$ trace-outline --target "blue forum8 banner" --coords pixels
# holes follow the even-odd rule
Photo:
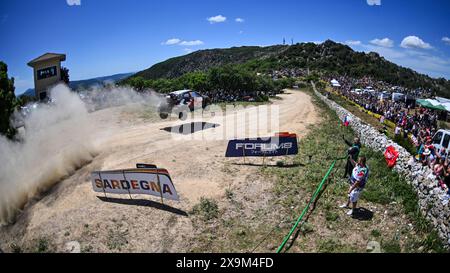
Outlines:
[[[293,155],[298,154],[298,150],[297,135],[288,133],[280,133],[273,137],[267,138],[246,139],[238,140],[233,140],[229,141],[225,157],[264,157],[262,156],[271,157]]]

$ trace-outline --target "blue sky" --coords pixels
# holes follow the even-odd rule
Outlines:
[[[314,41],[319,42],[329,39],[348,44],[357,51],[376,51],[393,62],[436,77],[450,78],[450,1],[446,0],[312,0],[308,1],[296,0],[189,0],[0,0],[0,31],[2,39],[0,46],[0,59],[8,63],[10,76],[16,77],[16,94],[20,93],[33,86],[32,70],[25,63],[46,52],[65,53],[68,60],[62,64],[69,68],[71,80],[77,80],[120,73],[139,71],[168,58],[207,48],[220,48],[245,45],[269,45],[282,43],[284,37],[289,44],[291,38],[296,42]]]

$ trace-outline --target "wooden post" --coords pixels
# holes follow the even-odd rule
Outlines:
[[[127,189],[127,190],[129,194],[130,199],[132,200],[132,198],[131,194],[130,189]],[[125,181],[127,180],[125,176],[125,171],[122,171],[123,177]]]
[[[158,170],[157,173],[156,172],[158,186],[160,191],[161,203],[164,204],[163,199],[163,194],[162,192],[163,190],[161,186],[159,175]]]
[[[102,182],[102,187],[105,197],[106,199],[107,197],[107,195],[106,194],[104,182],[101,176],[101,172],[98,172],[100,179]]]
[[[285,155],[287,158],[289,151],[289,150],[290,149],[286,148],[286,155]],[[294,162],[291,163],[294,164]]]

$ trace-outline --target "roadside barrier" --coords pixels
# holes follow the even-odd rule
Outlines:
[[[338,158],[334,160],[326,174],[323,178],[321,182],[318,186],[316,190],[308,203],[294,225],[277,250],[276,253],[280,253],[281,252],[292,235],[299,226],[299,225],[311,206],[315,201],[320,192],[335,166],[338,161],[342,160],[347,159],[347,155],[346,157]]]

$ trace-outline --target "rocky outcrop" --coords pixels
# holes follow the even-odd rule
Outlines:
[[[412,155],[405,149],[371,126],[365,123],[359,118],[354,115],[338,104],[319,93],[313,84],[315,94],[334,111],[335,111],[341,120],[346,116],[352,117],[350,125],[355,132],[360,138],[363,145],[376,151],[384,152],[388,146],[393,145],[399,153],[399,157],[396,165],[393,169],[405,177],[407,182],[415,189],[418,195],[419,205],[423,213],[437,231],[439,235],[449,248],[450,244],[450,209],[449,205],[443,205],[440,197],[444,196],[446,192],[438,186],[438,182],[432,173],[431,169],[415,162]]]

